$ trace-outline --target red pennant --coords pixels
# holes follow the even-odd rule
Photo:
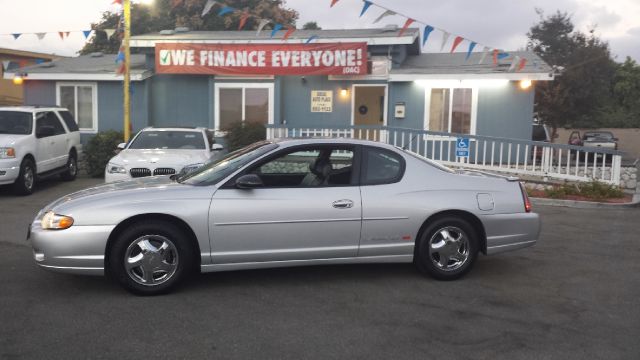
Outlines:
[[[20,60],[19,62],[18,60],[19,68],[22,68],[28,66],[28,61],[26,60]]]
[[[239,25],[238,30],[242,30],[246,23],[250,15],[248,11],[245,10],[242,14],[239,21]]]
[[[123,0],[115,0],[111,3],[113,4],[117,4],[121,5],[123,4]]]
[[[459,36],[458,36],[454,39],[453,44],[450,53],[453,53],[457,47],[458,45],[459,47],[460,43],[465,39]]]
[[[330,7],[332,7],[340,0],[332,0]]]
[[[124,74],[125,70],[125,64],[123,61],[118,68],[117,67],[116,74]]]
[[[296,28],[294,27],[289,27],[285,34],[284,35],[283,40],[287,40],[290,36],[292,33],[296,31]]]
[[[521,59],[517,67],[517,70],[515,71],[520,72],[524,68],[527,63],[527,59],[523,58],[524,59]]]
[[[498,57],[499,51],[498,49],[494,49],[493,52],[493,65],[496,66],[497,66],[498,62]]]
[[[403,35],[404,33],[413,22],[415,22],[415,20],[410,18],[408,18],[403,26],[399,32],[397,36],[399,37]]]
[[[62,40],[64,40],[65,34],[65,32],[58,32],[59,36]]]

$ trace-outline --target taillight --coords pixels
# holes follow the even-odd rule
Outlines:
[[[530,212],[532,211],[532,205],[527,193],[524,183],[520,182],[520,187],[524,203],[525,212],[529,213]]]

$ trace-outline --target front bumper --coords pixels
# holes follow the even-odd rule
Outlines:
[[[110,173],[106,171],[105,172],[105,183],[109,183],[118,181],[127,180],[132,180],[133,178],[127,173],[123,174],[117,173]]]
[[[20,170],[20,161],[16,159],[0,159],[0,185],[13,184],[18,177]]]
[[[32,244],[35,263],[45,269],[58,272],[87,275],[104,275],[104,259],[107,240],[115,226],[81,226],[75,225],[65,230],[43,230],[38,220],[30,226],[29,237]]]
[[[528,247],[535,245],[539,237],[541,226],[539,215],[535,213],[514,213],[512,214],[507,214],[485,215],[480,217],[485,228],[485,232],[487,236],[487,255],[510,251]]]

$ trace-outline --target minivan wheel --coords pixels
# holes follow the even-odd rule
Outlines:
[[[466,220],[455,217],[446,217],[435,220],[423,232],[418,243],[415,262],[419,270],[439,280],[455,280],[466,274],[472,267],[477,257],[478,251],[478,236],[475,230]]]
[[[61,174],[61,178],[66,181],[72,181],[76,178],[78,170],[77,165],[77,158],[75,154],[76,153],[70,152],[68,156],[68,160],[67,162],[65,171]]]
[[[155,295],[169,292],[178,285],[193,267],[193,253],[190,248],[188,240],[181,230],[173,225],[154,221],[135,224],[122,232],[111,247],[109,251],[109,274],[114,278],[125,288],[134,294],[143,295]]]
[[[19,174],[13,185],[16,193],[23,195],[29,195],[33,193],[35,185],[36,178],[36,174],[35,165],[31,159],[27,158],[21,162]]]

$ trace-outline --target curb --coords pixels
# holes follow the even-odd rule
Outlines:
[[[542,205],[562,207],[566,207],[584,209],[618,209],[635,208],[640,207],[640,199],[635,199],[629,203],[611,203],[591,202],[585,201],[565,200],[553,199],[541,198],[537,198],[531,197],[530,199],[534,205]]]

